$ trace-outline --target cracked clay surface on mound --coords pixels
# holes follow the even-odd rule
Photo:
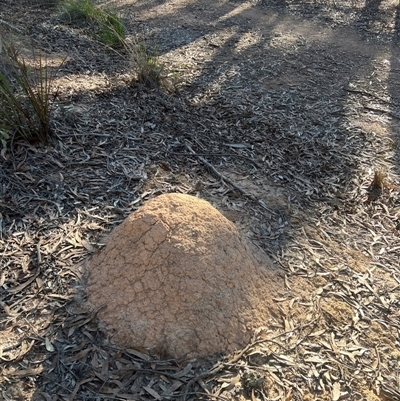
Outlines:
[[[143,347],[164,356],[177,357],[207,356],[219,352],[230,352],[247,344],[255,328],[266,325],[275,307],[272,299],[282,287],[275,271],[267,264],[267,260],[255,255],[254,249],[242,238],[233,224],[207,202],[188,195],[176,194],[166,194],[149,201],[141,208],[132,214],[112,232],[104,249],[92,259],[89,267],[90,277],[88,290],[90,303],[95,307],[106,305],[97,316],[106,323],[114,341],[126,347]]]

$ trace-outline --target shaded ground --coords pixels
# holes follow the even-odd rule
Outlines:
[[[299,399],[400,400],[399,303],[400,206],[399,195],[399,83],[400,62],[398,1],[269,1],[253,2],[227,1],[207,2],[119,1],[112,4],[126,16],[131,34],[141,33],[158,45],[161,60],[165,63],[168,90],[146,90],[131,82],[133,77],[123,58],[90,38],[81,29],[59,19],[55,10],[33,2],[0,1],[0,18],[13,24],[35,40],[35,45],[57,58],[69,55],[59,77],[60,96],[54,115],[55,140],[46,146],[22,143],[2,153],[0,208],[2,217],[0,296],[1,396],[4,400],[219,399]],[[77,296],[85,299],[79,285],[87,256],[101,246],[107,233],[147,199],[165,192],[190,193],[210,201],[229,218],[282,269],[288,291],[272,294],[283,312],[280,321],[270,320],[254,337],[254,341],[238,354],[201,361],[159,361],[139,350],[123,350],[108,343],[93,314],[72,300]],[[370,188],[376,170],[387,175],[384,187]],[[202,156],[220,175],[200,160]],[[237,185],[235,189],[221,174]]]

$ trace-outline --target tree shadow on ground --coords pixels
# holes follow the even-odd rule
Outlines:
[[[35,280],[26,289],[28,295],[39,293],[39,305],[27,312],[21,309],[29,323],[41,317],[40,302],[52,300],[57,317],[41,335],[33,338],[35,354],[42,354],[45,370],[37,377],[45,398],[93,399],[98,391],[104,399],[111,399],[127,389],[131,397],[149,398],[155,394],[141,388],[151,383],[152,374],[169,375],[171,371],[187,371],[189,383],[199,372],[175,360],[165,367],[162,362],[152,362],[142,353],[117,349],[103,343],[104,333],[99,331],[92,314],[64,302],[70,299],[70,269],[82,262],[108,232],[145,199],[164,192],[185,192],[209,199],[221,209],[245,214],[248,226],[238,217],[238,224],[250,231],[249,237],[278,263],[286,274],[334,279],[337,271],[352,278],[351,263],[345,251],[354,248],[355,258],[364,256],[356,239],[349,243],[350,233],[370,239],[369,226],[358,225],[350,218],[378,220],[373,213],[384,206],[364,202],[375,170],[385,167],[377,143],[386,146],[386,139],[379,139],[376,129],[382,127],[398,145],[398,125],[378,118],[382,112],[366,109],[359,97],[370,99],[371,87],[381,90],[387,85],[393,100],[398,98],[397,49],[387,54],[391,67],[385,83],[376,73],[383,64],[373,64],[382,54],[379,42],[370,47],[356,33],[350,37],[347,30],[330,30],[284,16],[263,5],[244,7],[244,3],[231,3],[220,7],[217,17],[211,13],[195,28],[182,28],[195,34],[186,36],[187,41],[177,35],[171,45],[167,34],[182,22],[179,15],[158,16],[147,22],[155,40],[165,40],[160,55],[169,55],[172,71],[182,68],[188,79],[174,95],[122,84],[86,97],[65,121],[56,111],[57,139],[46,148],[22,143],[2,166],[6,175],[4,220],[12,248],[29,250],[31,259],[28,270],[21,263],[21,254],[17,252],[9,257],[18,272],[6,283],[10,288],[35,276],[35,254],[38,244],[45,267],[39,277],[46,286]],[[212,176],[196,155],[190,154],[187,145],[203,156],[221,173],[241,186],[254,199],[244,196],[218,177]],[[376,257],[379,243],[367,250],[374,253],[375,261],[393,263],[393,255]],[[14,306],[18,300],[12,291],[2,290],[5,304]],[[191,6],[200,19],[208,3],[187,4],[185,14]],[[28,232],[23,243],[11,239],[12,233]],[[389,215],[399,201],[387,195]],[[24,364],[36,366],[37,360],[29,354]],[[397,113],[396,106],[389,102],[390,113]],[[8,315],[6,323],[11,327],[15,319]],[[328,328],[333,334],[336,323],[334,319]],[[28,375],[24,381],[27,386],[33,385]],[[294,246],[297,256],[289,253]],[[387,247],[394,247],[392,237]],[[375,128],[369,128],[375,118]]]

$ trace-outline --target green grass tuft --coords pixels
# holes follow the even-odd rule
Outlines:
[[[108,12],[99,19],[101,28],[100,29],[100,38],[102,42],[108,45],[113,46],[122,46],[126,35],[126,29],[120,18],[114,13]]]
[[[52,101],[55,96],[53,92],[53,86],[55,73],[51,73],[46,64],[45,60],[41,54],[37,55],[34,59],[33,66],[29,66],[24,57],[22,57],[15,47],[5,45],[1,55],[3,68],[0,71],[0,141],[4,147],[11,138],[22,138],[33,141],[47,142],[51,134],[50,118]]]
[[[160,87],[162,82],[162,75],[164,71],[164,65],[159,60],[157,48],[148,44],[144,41],[137,43],[131,43],[126,46],[130,55],[134,70],[136,70],[138,82],[150,88]]]
[[[98,17],[99,11],[92,0],[64,0],[62,3],[62,9],[69,17],[73,22],[77,21],[88,20]]]
[[[120,17],[116,14],[102,9],[95,5],[94,0],[64,0],[62,4],[62,8],[66,16],[67,14],[71,22],[88,21],[93,22],[96,26],[96,36],[105,44],[111,46],[122,46],[126,33],[125,27]]]

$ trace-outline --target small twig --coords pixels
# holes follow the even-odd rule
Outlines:
[[[14,295],[21,291],[28,286],[38,277],[41,270],[39,265],[36,271],[27,281],[22,284],[21,284],[14,288],[8,289],[7,292],[12,295]]]
[[[398,400],[400,399],[400,391],[399,391],[388,385],[384,383],[382,383],[381,386],[381,390],[384,395],[389,399]]]
[[[367,91],[355,89],[348,88],[344,88],[345,91],[352,93],[360,94],[366,96],[367,96],[378,99],[384,103],[389,103],[391,102],[381,97]]]
[[[103,137],[110,138],[110,134],[105,134],[91,133],[93,132],[87,133],[75,133],[74,131],[73,136],[76,137],[81,137],[85,136],[86,137]],[[64,138],[71,137],[71,133],[61,134],[57,133],[60,138]]]
[[[196,156],[211,156],[216,157],[220,156],[235,157],[239,157],[247,160],[251,163],[256,167],[260,169],[263,167],[247,156],[229,153],[196,153]],[[171,152],[171,154],[176,155],[180,155],[187,156],[187,153],[177,152]]]
[[[7,347],[3,348],[2,347],[2,352],[5,353],[10,351],[22,345],[23,340],[21,340],[21,341],[17,343]]]
[[[389,110],[388,110],[381,108],[374,107],[366,105],[364,105],[364,107],[365,109],[377,112],[385,113],[395,118],[400,119],[400,115]]]
[[[0,24],[2,24],[7,26],[12,29],[16,30],[17,32],[22,33],[22,30],[19,28],[6,21],[2,19],[0,19]]]
[[[239,361],[246,352],[255,345],[264,342],[264,340],[257,340],[245,346],[240,352],[227,362],[220,362],[214,367],[205,372],[198,375],[189,381],[186,385],[181,397],[182,401],[186,401],[186,398],[192,385],[199,381],[201,379],[205,377],[213,375],[219,372],[228,365],[234,364]]]
[[[37,254],[37,258],[38,266],[40,265],[42,261],[41,257],[40,244],[41,246],[40,240],[36,245]]]
[[[36,197],[38,198],[31,198],[31,200],[41,201],[43,202],[47,202],[53,204],[57,207],[58,211],[60,214],[60,215],[62,214],[62,210],[60,206],[57,202],[50,200],[51,199],[42,198]]]
[[[300,325],[292,329],[278,334],[270,338],[264,338],[255,340],[253,335],[253,341],[244,348],[236,355],[232,357],[233,358],[226,362],[220,362],[214,367],[205,372],[198,375],[192,379],[186,384],[185,388],[182,393],[181,401],[186,401],[186,398],[189,393],[189,388],[199,380],[205,377],[213,375],[219,372],[224,368],[228,366],[234,365],[251,349],[256,345],[268,342],[275,342],[274,340],[280,337],[294,332],[297,330],[301,330],[309,326],[316,324],[316,318],[310,322],[303,325]],[[291,348],[291,350],[295,348]]]
[[[237,190],[243,195],[248,198],[257,203],[261,206],[268,211],[272,213],[272,211],[265,206],[264,202],[260,199],[258,199],[253,195],[248,192],[233,181],[221,173],[203,157],[198,154],[192,149],[190,145],[186,143],[185,145],[189,152],[199,158],[200,161],[205,165],[218,177],[223,181],[227,183]]]
[[[376,374],[376,376],[377,378],[379,374],[381,369],[381,360],[379,352],[377,345],[375,345],[375,350],[377,357],[378,365],[377,363],[378,374]]]

